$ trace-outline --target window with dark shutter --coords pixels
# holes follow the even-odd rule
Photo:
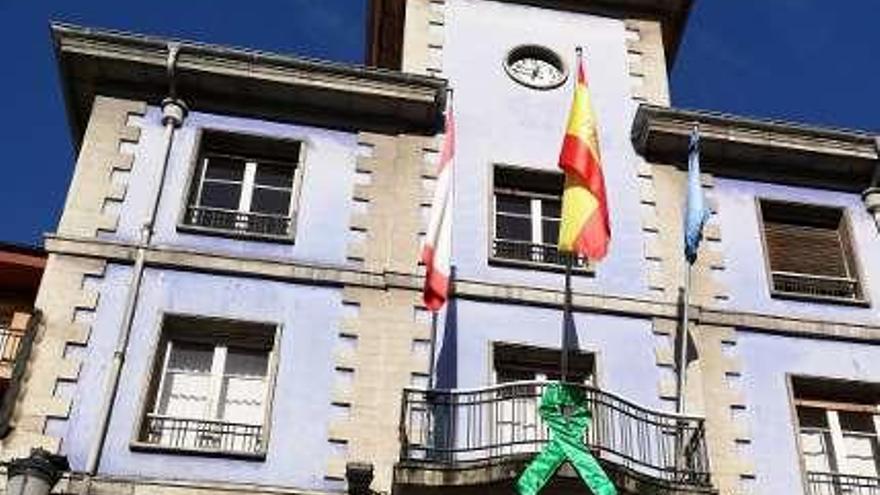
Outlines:
[[[770,272],[771,292],[775,296],[861,302],[863,298],[845,216],[841,208],[762,200],[760,206],[768,265]]]

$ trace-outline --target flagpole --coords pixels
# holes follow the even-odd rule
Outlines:
[[[573,253],[568,253],[566,257],[565,274],[565,289],[563,311],[562,334],[561,378],[561,382],[566,382],[568,373],[569,363],[569,341],[567,333],[568,331],[567,324],[572,318],[572,291],[571,286],[572,264]]]
[[[561,326],[562,330],[562,348],[560,382],[567,382],[569,363],[569,345],[567,331],[567,324],[572,318],[572,291],[571,287],[572,265],[572,260],[575,254],[570,252],[566,253],[564,288],[563,321]],[[576,46],[576,64],[580,65],[582,54],[582,46]]]
[[[687,343],[689,332],[689,306],[692,265],[686,260],[684,287],[682,298],[682,315],[679,330],[676,368],[677,374],[677,396],[676,411],[680,414],[684,414],[686,405],[685,396],[687,378],[686,373]]]

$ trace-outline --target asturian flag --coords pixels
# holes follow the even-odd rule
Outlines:
[[[577,80],[566,132],[558,164],[565,174],[565,182],[562,203],[562,211],[558,245],[560,251],[576,253],[591,260],[601,260],[606,255],[611,236],[608,207],[599,149],[595,115],[593,111],[582,59],[578,51]]]
[[[703,227],[710,214],[705,202],[700,179],[700,139],[698,126],[694,126],[690,138],[688,152],[688,171],[687,200],[685,212],[684,238],[685,254],[688,263],[693,264],[697,257],[699,244],[702,238]]]
[[[438,167],[436,185],[433,196],[429,226],[420,258],[426,267],[426,278],[423,293],[424,303],[429,310],[437,312],[448,299],[451,255],[452,219],[452,172],[455,142],[454,117],[450,98],[445,117],[445,135]]]

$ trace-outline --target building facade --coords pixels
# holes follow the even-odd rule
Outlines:
[[[668,74],[691,2],[606,1],[374,0],[370,4],[368,68],[64,25],[51,28],[79,156],[58,230],[45,238],[48,261],[36,304],[43,315],[3,448],[4,458],[20,457],[36,446],[66,455],[72,468],[57,489],[67,493],[209,493],[367,493],[509,492],[517,475],[549,438],[535,406],[546,382],[559,379],[563,332],[577,341],[567,378],[583,387],[594,418],[586,440],[622,493],[879,493],[880,372],[877,362],[880,201],[877,145],[869,134],[669,108]],[[565,256],[555,251],[562,185],[556,162],[571,93],[575,47],[583,47],[613,223],[610,253],[602,263],[572,260],[572,317],[563,317]],[[430,207],[447,88],[453,89],[457,134],[454,177],[453,296],[435,323],[421,304],[422,269],[416,262]],[[690,300],[680,299],[685,270],[681,238],[688,134],[696,123],[702,132],[703,184],[712,212],[693,273]],[[677,414],[675,350],[684,303],[690,311],[684,414]],[[586,490],[566,467],[548,491]]]

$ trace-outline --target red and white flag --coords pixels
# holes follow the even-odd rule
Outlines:
[[[452,218],[452,172],[455,143],[455,131],[451,99],[445,115],[445,135],[438,167],[436,185],[433,196],[429,226],[420,258],[426,267],[426,279],[423,294],[424,303],[429,310],[436,312],[444,305],[448,297],[451,256]]]

